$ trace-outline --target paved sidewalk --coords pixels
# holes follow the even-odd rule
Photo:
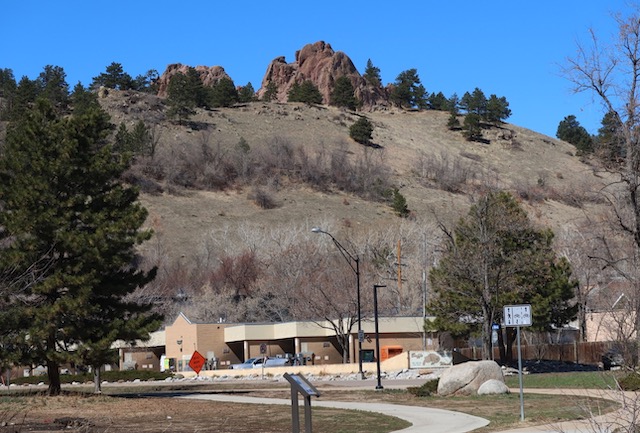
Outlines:
[[[354,402],[346,402],[326,401],[315,398],[312,402],[312,406],[326,407],[357,410],[374,412],[397,417],[412,423],[410,427],[397,431],[397,433],[422,433],[426,432],[433,433],[464,433],[487,425],[489,421],[485,419],[462,413],[438,409],[390,404]],[[218,401],[243,403],[291,405],[291,399],[278,399],[237,396],[228,394],[196,394],[183,396],[179,398],[204,399]]]

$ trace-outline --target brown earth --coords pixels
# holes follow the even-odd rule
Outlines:
[[[412,112],[389,110],[364,113],[374,123],[373,148],[358,144],[349,137],[349,128],[360,114],[324,106],[256,102],[237,107],[198,112],[191,120],[203,129],[195,130],[166,121],[162,100],[154,96],[112,91],[102,101],[116,124],[124,122],[130,125],[140,119],[156,124],[155,135],[159,138],[156,159],[172,161],[181,155],[196,154],[203,145],[218,152],[230,152],[241,138],[247,140],[252,152],[267,149],[277,139],[305,149],[310,155],[342,148],[352,161],[366,157],[382,162],[391,174],[391,179],[407,200],[414,226],[428,227],[440,221],[450,224],[466,212],[481,188],[487,185],[509,190],[524,198],[521,202],[536,223],[557,229],[578,224],[603,207],[596,193],[605,182],[592,165],[584,163],[576,155],[572,145],[511,124],[504,124],[484,130],[485,142],[467,142],[458,131],[449,131],[446,126],[448,113],[434,111]],[[306,232],[314,225],[323,225],[333,230],[351,232],[360,227],[383,230],[408,222],[396,217],[388,203],[372,202],[342,191],[319,191],[307,185],[287,182],[286,177],[269,191],[277,204],[274,209],[261,209],[250,198],[251,186],[222,191],[166,191],[159,195],[143,195],[142,202],[150,212],[149,222],[163,242],[163,248],[173,257],[190,256],[209,238],[224,232],[226,244],[238,241],[234,236],[240,227],[251,227],[263,231],[295,228]],[[431,169],[442,167],[445,174],[464,169],[469,177],[459,192],[448,192],[439,187],[436,180],[421,178],[419,161],[431,159]]]

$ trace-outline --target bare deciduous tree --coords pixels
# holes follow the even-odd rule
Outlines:
[[[640,69],[640,10],[636,7],[627,17],[619,14],[615,16],[618,27],[617,39],[609,41],[599,38],[593,29],[589,30],[589,44],[578,44],[577,54],[569,59],[564,73],[573,84],[575,92],[590,92],[603,104],[604,112],[612,116],[617,127],[616,134],[623,147],[624,161],[608,169],[613,181],[601,191],[610,204],[612,212],[612,221],[618,232],[612,237],[603,237],[604,247],[599,259],[626,279],[634,295],[630,299],[635,326],[636,343],[640,343],[640,283],[637,273],[637,260],[640,253]],[[614,249],[609,246],[610,240],[622,235],[630,240],[631,249]],[[640,352],[640,344],[636,345]]]

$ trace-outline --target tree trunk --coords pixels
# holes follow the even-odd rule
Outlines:
[[[93,366],[94,380],[94,393],[97,394],[101,394],[101,377],[100,366]]]
[[[48,390],[48,396],[56,396],[60,395],[61,391],[61,383],[60,378],[59,363],[48,359],[47,364],[47,371],[49,383]]]
[[[500,357],[500,364],[503,365],[507,365],[507,361],[505,345],[504,334],[507,330],[507,328],[501,328],[498,332],[498,342]]]

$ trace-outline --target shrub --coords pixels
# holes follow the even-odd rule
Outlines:
[[[439,379],[434,379],[428,381],[419,387],[411,387],[407,388],[408,392],[415,396],[420,397],[428,397],[436,394],[439,381]]]
[[[260,187],[255,187],[251,194],[250,193],[250,198],[259,206],[263,209],[272,209],[276,207],[275,201],[270,193]]]
[[[406,198],[401,194],[396,187],[393,192],[392,204],[391,206],[397,215],[403,218],[409,217],[407,216],[410,214],[407,204]]]
[[[621,389],[625,391],[640,391],[640,376],[637,372],[633,372],[628,375],[619,379],[618,383]]]
[[[359,143],[364,144],[369,144],[372,138],[373,126],[371,122],[365,117],[361,117],[349,128],[350,137]]]

